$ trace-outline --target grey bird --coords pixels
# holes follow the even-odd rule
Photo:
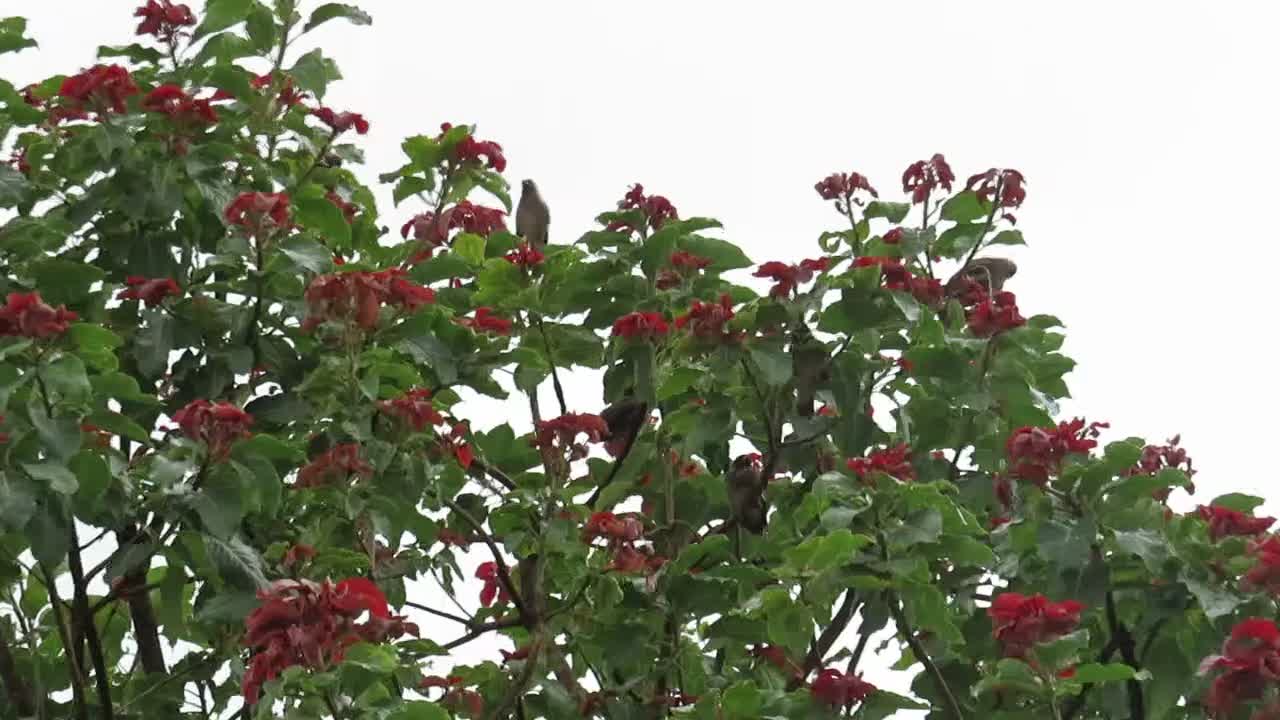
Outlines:
[[[763,494],[763,485],[760,472],[755,469],[751,457],[744,455],[735,459],[726,478],[726,487],[732,519],[740,526],[756,535],[763,533],[766,525],[767,507]]]
[[[1017,266],[1013,261],[1003,258],[988,257],[974,259],[949,279],[944,288],[946,297],[951,298],[959,298],[964,294],[968,286],[967,279],[980,283],[990,295],[1001,291],[1006,281],[1017,273]]]
[[[816,392],[819,386],[830,381],[831,375],[827,350],[812,334],[807,326],[802,325],[792,334],[791,347],[791,354],[793,366],[793,377],[797,392],[797,414],[802,417],[810,417],[814,415],[814,407]]]
[[[515,214],[516,233],[529,244],[531,248],[538,250],[544,248],[548,241],[549,211],[545,202],[541,197],[534,180],[526,179],[522,181],[522,192]]]

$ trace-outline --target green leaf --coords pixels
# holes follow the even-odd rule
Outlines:
[[[947,200],[943,205],[941,215],[942,219],[962,223],[972,222],[987,215],[988,211],[983,205],[975,192],[971,191],[963,191]]]
[[[911,207],[910,203],[891,202],[877,201],[869,202],[864,212],[864,218],[884,218],[893,224],[901,223],[908,213]]]
[[[257,50],[264,52],[272,48],[278,39],[277,34],[277,28],[272,14],[266,7],[255,3],[246,19],[246,30],[252,43]]]
[[[143,313],[147,326],[136,335],[134,350],[138,368],[145,378],[156,378],[167,370],[169,363],[169,354],[173,347],[174,339],[174,330],[171,316],[161,311],[154,310]]]
[[[716,272],[720,272],[753,266],[753,262],[740,248],[732,243],[718,239],[699,236],[691,236],[684,239],[680,244],[688,251],[696,255],[708,258],[712,260],[709,270]]]
[[[963,641],[961,633],[952,622],[945,598],[940,590],[933,586],[918,585],[906,588],[901,592],[906,614],[915,626],[933,632],[947,643],[959,643]]]
[[[235,449],[236,454],[247,458],[256,456],[260,456],[270,460],[281,461],[299,464],[306,461],[306,454],[300,449],[285,443],[270,435],[264,434],[255,434],[254,436],[237,444]]]
[[[71,304],[83,299],[88,295],[93,284],[103,278],[105,274],[103,270],[92,265],[58,258],[52,258],[36,265],[32,272],[43,299],[50,305]]]
[[[112,479],[111,473],[106,461],[99,453],[88,451],[81,451],[74,456],[70,464],[70,468],[75,474],[79,484],[78,500],[87,503],[95,503],[100,499],[111,483]]]
[[[359,643],[347,649],[343,654],[343,664],[351,665],[380,674],[389,674],[395,671],[399,664],[394,648],[383,645],[376,645],[368,643]]]
[[[1115,542],[1120,548],[1141,558],[1153,574],[1160,574],[1165,564],[1170,557],[1169,541],[1161,534],[1152,530],[1138,530],[1136,531],[1116,531],[1115,536]]]
[[[210,558],[224,580],[236,580],[251,588],[265,588],[268,584],[263,568],[262,559],[255,550],[238,537],[225,540],[205,534],[202,538]]]
[[[195,33],[193,40],[197,40],[210,34],[227,28],[245,20],[255,4],[253,0],[208,0],[204,10],[204,18]]]
[[[66,463],[80,448],[82,438],[79,421],[75,417],[65,416],[50,418],[39,405],[39,400],[33,395],[28,414],[46,453],[55,461]]]
[[[751,346],[750,353],[752,359],[761,372],[761,378],[767,385],[775,387],[780,386],[788,382],[792,376],[792,360],[790,355],[778,349],[765,347]]]
[[[98,410],[86,416],[85,421],[94,425],[112,434],[118,435],[140,443],[144,445],[151,445],[151,440],[146,429],[128,417],[116,412],[108,410]],[[147,398],[149,404],[158,404],[154,398]]]
[[[993,245],[1026,245],[1021,231],[1017,230],[1006,230],[997,234],[990,240],[988,244]]]
[[[311,273],[320,274],[327,272],[332,268],[332,255],[327,249],[315,241],[296,235],[280,244],[279,248],[282,253],[297,266]]]
[[[245,511],[242,495],[243,487],[235,472],[215,471],[210,473],[199,493],[191,500],[192,505],[200,517],[206,529],[218,538],[229,538],[236,534]],[[226,471],[226,465],[219,467]]]
[[[0,530],[7,532],[19,532],[27,524],[36,508],[35,491],[27,479],[17,474],[10,475],[0,474]]]
[[[1,164],[0,169],[0,208],[10,208],[14,207],[23,201],[29,188],[29,184],[25,176],[7,164]],[[0,36],[1,43],[4,36]]]
[[[479,265],[484,262],[486,241],[484,237],[473,233],[462,233],[456,237],[452,245],[452,251],[472,265]]]
[[[1210,503],[1210,505],[1222,507],[1244,513],[1251,513],[1256,508],[1264,504],[1265,500],[1259,497],[1238,493],[1228,493],[1214,498]]]
[[[371,16],[356,6],[342,3],[325,3],[314,10],[304,27],[302,32],[307,32],[330,20],[338,18],[344,18],[357,25],[369,25],[373,22]]]
[[[300,89],[312,92],[318,100],[322,100],[326,89],[330,82],[341,79],[341,74],[333,61],[324,57],[320,50],[316,49],[305,54],[299,58],[288,72],[295,80]]]
[[[721,701],[721,709],[725,720],[757,720],[761,717],[760,712],[763,702],[759,689],[750,681],[744,680],[736,683],[724,691]]]
[[[38,464],[23,464],[23,468],[32,478],[45,484],[55,491],[67,495],[74,494],[78,488],[78,481],[74,473],[62,465],[51,463],[40,463]]]
[[[1106,664],[1088,663],[1076,667],[1075,675],[1070,679],[1082,683],[1101,683],[1122,681],[1132,679],[1138,674],[1132,667],[1122,663],[1110,663]]]
[[[62,504],[57,502],[44,502],[32,516],[26,528],[26,535],[30,542],[31,552],[40,563],[52,567],[59,565],[68,553],[70,531]]]
[[[406,198],[431,190],[434,186],[433,180],[426,178],[414,175],[404,177],[399,180],[393,190],[393,202],[397,206]]]
[[[295,219],[305,228],[316,231],[329,240],[331,245],[340,248],[347,248],[351,246],[351,227],[347,222],[342,211],[334,203],[323,197],[317,198],[301,197],[294,200]]]
[[[57,400],[78,404],[86,401],[92,395],[92,388],[89,382],[84,363],[76,355],[63,355],[39,371],[39,375],[48,390],[54,393]]]
[[[22,17],[7,17],[0,20],[0,54],[19,51],[37,45],[35,40],[25,37],[26,26],[27,20]]]
[[[1179,578],[1196,598],[1201,608],[1210,620],[1229,615],[1245,600],[1233,592],[1211,585],[1207,582],[1190,576],[1184,571]]]
[[[436,703],[425,701],[410,701],[403,703],[397,707],[387,716],[387,720],[450,720],[451,716],[446,710]]]

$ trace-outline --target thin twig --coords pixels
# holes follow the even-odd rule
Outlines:
[[[534,318],[543,341],[553,383],[554,390],[558,401],[562,416],[568,414],[567,406],[563,388],[560,381],[549,338],[545,330],[543,320],[540,315],[535,315]]]
[[[470,625],[473,621],[470,619],[439,610],[411,601],[406,600],[403,605],[425,612],[466,625]]]
[[[949,712],[957,720],[963,720],[964,716],[960,705],[938,667],[934,662],[921,642],[915,636],[901,608],[900,601],[896,593],[889,589],[886,593],[886,601],[899,631],[904,637],[916,658],[924,665],[927,672],[931,675],[941,694]]]
[[[489,549],[495,560],[495,565],[499,580],[522,617],[527,615],[526,607],[520,597],[508,572],[500,550],[490,535],[485,531],[480,523],[468,512],[451,499],[441,498],[443,504],[469,524]]]
[[[80,547],[74,516],[71,516],[69,526],[69,536],[68,563],[74,586],[73,604],[73,612],[83,624],[94,669],[99,705],[99,713],[107,720],[113,720],[114,715],[110,690],[111,680],[108,674],[104,653],[97,627],[89,607],[87,589],[79,547]]]

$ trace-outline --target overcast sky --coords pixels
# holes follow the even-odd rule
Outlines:
[[[364,113],[371,122],[366,180],[399,166],[402,137],[435,132],[442,121],[479,124],[478,136],[502,143],[509,159],[508,178],[535,177],[552,210],[551,241],[573,241],[635,181],[671,199],[685,216],[714,216],[725,223],[725,234],[758,261],[816,255],[816,235],[840,221],[812,186],[831,171],[862,171],[888,199],[900,199],[900,173],[910,162],[942,151],[961,178],[991,166],[1018,168],[1028,179],[1028,200],[1017,216],[1030,246],[1013,254],[1021,268],[1012,285],[1024,314],[1054,313],[1068,325],[1066,350],[1080,365],[1067,379],[1076,399],[1066,410],[1113,423],[1107,440],[1137,435],[1159,442],[1179,432],[1196,463],[1200,502],[1229,490],[1266,494],[1276,481],[1269,455],[1276,431],[1275,268],[1280,252],[1269,216],[1277,182],[1277,5],[1267,2],[766,2],[666,0],[448,3],[364,0],[375,24],[360,29],[335,20],[299,47],[321,44],[347,77],[326,97],[326,105]],[[40,49],[0,58],[0,75],[18,84],[92,64],[96,44],[132,42],[134,0],[4,0],[0,13],[27,15]],[[417,208],[393,209],[385,193],[384,223],[395,228]],[[584,412],[598,409],[598,389],[574,393]],[[447,640],[454,628],[431,633]]]

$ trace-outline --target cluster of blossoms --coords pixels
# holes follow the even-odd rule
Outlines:
[[[1071,454],[1086,454],[1097,446],[1096,438],[1100,435],[1100,428],[1107,428],[1110,424],[1097,422],[1086,425],[1084,419],[1078,418],[1068,422],[1061,422],[1054,428],[1045,428],[1025,426],[1014,431],[1005,443],[1012,477],[1029,481],[1042,486],[1046,484],[1051,476],[1059,473],[1066,458]]]
[[[78,316],[63,305],[54,308],[44,303],[38,291],[30,293],[10,293],[7,297],[5,305],[0,308],[0,336],[16,336],[34,339],[45,339],[63,334]]]
[[[678,214],[676,208],[665,196],[653,195],[646,196],[642,185],[638,183],[632,186],[629,190],[617,204],[619,210],[624,211],[637,209],[641,211],[649,228],[659,231],[667,221],[678,219]],[[606,225],[606,231],[620,231],[635,232],[638,228],[623,220],[613,220]]]
[[[492,308],[486,307],[478,307],[471,318],[458,318],[455,322],[476,332],[500,335],[509,335],[513,326],[512,320],[499,317],[493,314]]]
[[[460,676],[452,675],[447,677],[433,676],[424,677],[419,684],[420,689],[440,688],[444,690],[444,694],[439,703],[452,711],[465,710],[472,717],[480,717],[483,713],[485,705],[483,697],[479,692],[465,687],[464,679]]]
[[[302,329],[308,332],[324,322],[354,322],[358,327],[368,330],[376,328],[380,310],[383,305],[392,306],[411,312],[435,300],[434,290],[406,280],[404,271],[398,268],[391,268],[376,272],[360,271],[321,275],[313,279],[304,294],[308,307],[308,315],[302,324]]]
[[[994,598],[987,612],[993,623],[993,634],[995,639],[1000,642],[1007,657],[1024,658],[1027,652],[1037,644],[1054,640],[1069,633],[1078,625],[1084,605],[1076,601],[1070,600],[1054,603],[1040,594],[1025,596],[1018,593],[1002,593]]]
[[[483,141],[476,139],[473,135],[469,134],[454,146],[452,159],[459,163],[472,163],[481,164],[499,173],[504,172],[506,167],[506,161],[501,145],[493,141]],[[437,139],[442,139],[453,127],[452,123],[441,123],[441,132]]]
[[[1269,535],[1263,539],[1250,542],[1247,553],[1256,560],[1255,565],[1249,569],[1241,580],[1241,588],[1247,592],[1264,591],[1276,598],[1280,598],[1280,539],[1273,535]]]
[[[915,472],[910,459],[910,447],[904,443],[897,446],[874,451],[866,457],[848,459],[846,463],[847,468],[854,473],[865,483],[874,484],[876,474],[884,474],[903,482],[909,482],[915,478]]]
[[[340,195],[334,190],[330,189],[325,195],[326,199],[341,211],[347,224],[351,224],[354,220],[361,207],[355,203],[349,202]]]
[[[675,326],[679,329],[689,329],[696,339],[719,343],[735,341],[743,336],[743,332],[732,333],[725,330],[725,325],[735,317],[732,300],[728,294],[722,294],[718,303],[706,303],[695,299],[687,312],[675,318]]]
[[[527,242],[522,242],[516,248],[504,255],[504,259],[517,266],[527,269],[541,264],[545,258],[543,253],[529,245]]]
[[[848,709],[855,703],[861,702],[877,690],[875,686],[863,680],[860,674],[845,673],[835,669],[828,668],[820,671],[809,687],[811,696],[823,703],[838,709]]]
[[[934,154],[931,159],[917,161],[909,166],[902,175],[903,191],[911,194],[913,204],[923,203],[933,190],[939,186],[950,192],[955,176],[942,154]]]
[[[420,247],[410,260],[412,265],[430,258],[436,249],[451,244],[451,233],[456,230],[488,237],[491,233],[506,230],[505,219],[506,213],[502,210],[473,204],[469,201],[463,200],[437,215],[430,211],[416,215],[400,227],[402,238],[408,240],[411,235]]]
[[[570,460],[582,459],[589,453],[586,444],[577,441],[578,435],[586,435],[588,443],[602,443],[611,436],[606,421],[598,415],[590,414],[569,413],[553,419],[537,423],[533,443],[542,450],[557,448],[561,450],[570,449]]]
[[[113,113],[119,114],[126,112],[125,99],[140,92],[128,70],[118,64],[106,65],[100,64],[64,79],[58,91],[59,103],[50,110],[50,121],[56,123],[66,120],[87,119],[91,111],[101,116]]]
[[[418,636],[418,628],[403,617],[391,615],[386,598],[373,582],[364,578],[352,578],[334,584],[327,580],[320,583],[304,580],[281,580],[257,594],[261,604],[246,618],[246,632],[243,643],[254,651],[243,679],[242,692],[247,702],[253,704],[257,702],[262,685],[290,667],[299,666],[320,670],[331,668],[341,661],[347,647],[360,642],[378,643],[406,635]],[[357,620],[366,613],[369,617],[361,622]]]
[[[174,84],[165,84],[159,86],[147,94],[142,101],[143,109],[165,115],[175,126],[187,130],[196,130],[218,122],[218,114],[211,104],[211,100],[192,97],[179,86]],[[180,155],[185,154],[187,147],[185,138],[179,137],[174,145],[174,151]]]
[[[185,437],[205,444],[210,458],[215,461],[225,459],[235,441],[251,436],[249,429],[253,422],[253,417],[240,408],[226,402],[212,403],[205,399],[198,399],[191,402],[173,414],[173,419]]]
[[[256,237],[277,230],[290,228],[292,225],[290,217],[290,197],[285,193],[244,192],[237,196],[224,210],[224,219],[228,225],[239,226]]]
[[[637,340],[653,342],[667,335],[669,328],[665,318],[660,313],[650,312],[633,312],[618,318],[614,323],[612,329],[613,336],[631,340]]]
[[[863,191],[874,198],[878,198],[878,193],[870,184],[867,178],[856,172],[851,173],[833,173],[815,185],[815,189],[824,200],[831,200],[842,201],[846,203],[857,202],[853,197],[856,192]]]
[[[307,95],[298,91],[292,77],[282,73],[279,75],[282,79],[276,100],[279,106],[286,108],[290,108],[303,103],[306,99]],[[260,90],[272,87],[274,80],[271,72],[254,77],[250,84],[253,89]],[[214,95],[214,99],[229,99],[234,96],[220,91]]]
[[[180,296],[182,291],[179,285],[172,278],[148,278],[140,276],[128,276],[125,281],[126,287],[117,294],[117,299],[141,301],[149,307],[157,306],[166,298]]]
[[[1121,475],[1128,477],[1139,475],[1154,475],[1164,468],[1173,468],[1182,470],[1190,480],[1196,473],[1193,467],[1192,460],[1184,448],[1179,447],[1180,436],[1176,436],[1163,445],[1146,445],[1136,465]],[[1171,493],[1171,488],[1159,488],[1153,492],[1153,497],[1160,502],[1165,502]],[[1190,495],[1195,493],[1194,483],[1188,483],[1186,489]]]
[[[511,596],[502,583],[498,567],[495,561],[487,561],[479,565],[474,576],[482,581],[482,585],[479,597],[482,606],[489,607],[496,601],[501,604],[509,603]]]
[[[1002,291],[990,296],[983,295],[981,299],[968,309],[966,314],[968,327],[975,336],[981,338],[989,338],[1006,331],[1025,325],[1026,321],[1020,314],[1014,293]]]
[[[431,400],[432,394],[430,390],[425,388],[416,388],[406,391],[401,397],[378,402],[378,410],[399,419],[416,432],[421,432],[430,427],[445,424],[446,420],[434,407]]]
[[[752,276],[771,279],[775,283],[769,293],[771,297],[785,299],[794,295],[798,285],[809,282],[816,272],[825,272],[831,265],[831,260],[829,257],[802,260],[799,264],[789,264],[778,261],[771,261],[761,264]]]
[[[1269,688],[1275,689],[1280,678],[1280,629],[1270,620],[1254,617],[1239,622],[1224,643],[1221,654],[1205,657],[1200,666],[1200,674],[1205,675],[1215,671],[1224,671],[1213,680],[1205,699],[1205,707],[1213,718],[1232,718],[1241,701],[1260,700]],[[1260,720],[1280,716],[1280,705],[1274,703],[1251,716]]]
[[[346,481],[353,476],[370,477],[375,469],[360,457],[360,445],[353,443],[342,443],[334,446],[313,458],[309,463],[300,469],[295,488],[315,488]]]
[[[944,288],[939,280],[912,274],[902,263],[901,259],[884,256],[862,256],[855,259],[852,267],[859,268],[878,266],[886,289],[910,293],[917,301],[931,307],[936,307],[943,300]]]
[[[136,29],[136,35],[152,35],[166,43],[175,42],[182,28],[196,25],[196,18],[187,4],[174,4],[169,0],[148,0],[145,4],[135,10],[134,16],[142,19]]]
[[[338,112],[323,106],[311,110],[311,115],[315,117],[330,128],[334,136],[352,129],[356,130],[357,134],[364,135],[369,131],[370,126],[367,120],[359,113],[345,112]]]
[[[995,202],[997,208],[1019,208],[1027,195],[1024,187],[1025,179],[1019,171],[1010,169],[1000,170],[992,167],[988,171],[971,176],[966,183],[966,190],[973,190],[980,200],[988,203]],[[1006,212],[1001,217],[1016,225],[1016,217]]]
[[[714,262],[709,258],[699,256],[683,250],[679,250],[672,253],[668,260],[669,267],[661,269],[655,279],[655,288],[663,290],[681,286],[688,279],[695,276]]]
[[[643,525],[640,519],[633,516],[618,516],[611,512],[596,512],[585,523],[582,534],[582,540],[589,544],[598,539],[606,540],[608,550],[611,554],[611,561],[605,570],[620,572],[625,574],[638,573],[652,574],[666,563],[666,558],[654,554],[652,547],[635,545],[643,537]]]
[[[1208,506],[1200,505],[1197,509],[1198,516],[1208,523],[1208,530],[1211,541],[1216,542],[1223,538],[1232,536],[1251,537],[1263,534],[1276,522],[1276,518],[1270,517],[1256,517],[1224,507],[1212,505]]]

